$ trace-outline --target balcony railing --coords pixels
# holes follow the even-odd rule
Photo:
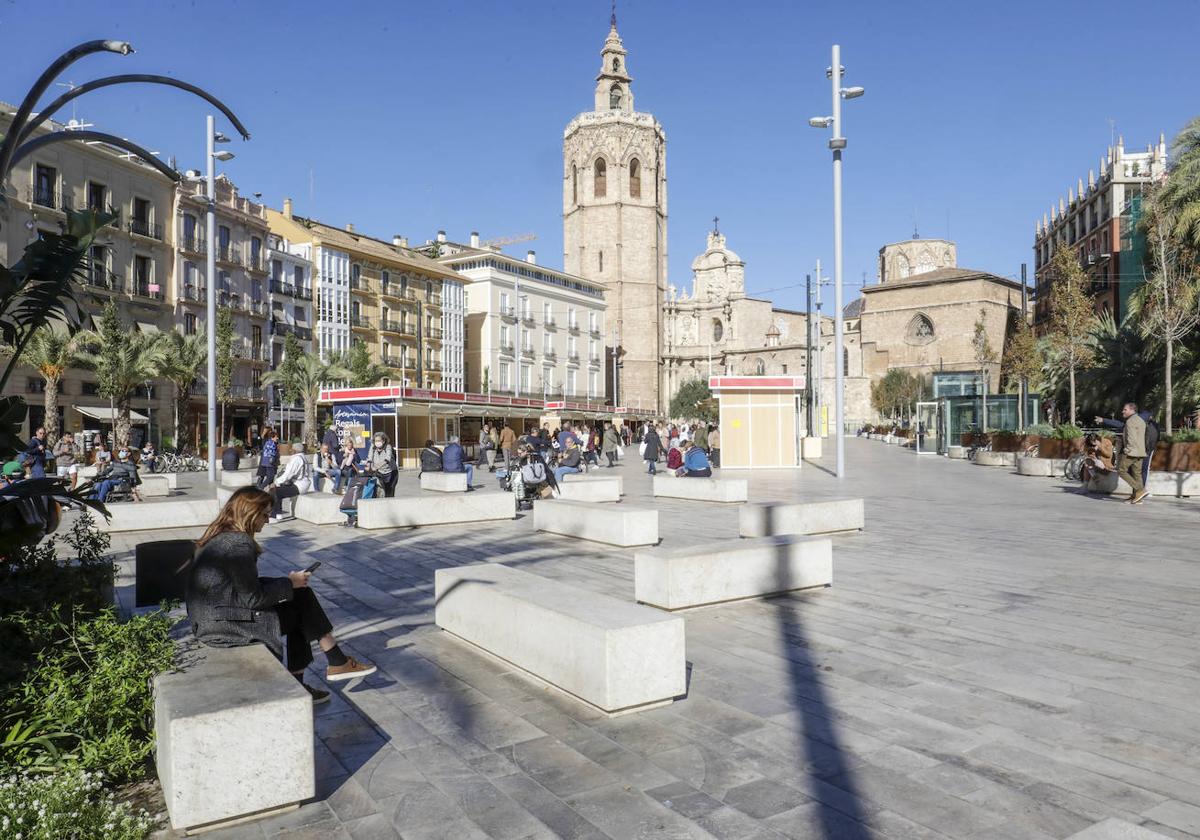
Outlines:
[[[150,220],[134,218],[129,220],[128,225],[128,229],[131,233],[142,236],[159,240],[163,240],[163,229],[162,225],[155,223],[151,223]]]
[[[415,327],[393,319],[381,319],[380,324],[380,330],[407,336],[415,336]]]
[[[577,363],[579,360],[579,355],[578,351],[569,351],[567,355],[569,361]]]
[[[442,302],[442,296],[440,292],[427,292],[425,295],[425,300],[429,305],[441,307]]]
[[[382,364],[387,367],[399,369],[408,369],[412,367],[403,357],[387,355],[383,355],[382,358]]]
[[[207,242],[202,234],[190,237],[182,236],[180,242],[180,247],[182,251],[193,254],[202,255],[207,254]]]
[[[591,336],[599,338],[601,335],[601,331],[598,327],[594,326],[589,326],[589,333]]]
[[[501,317],[515,319],[515,311],[514,307],[510,305],[511,306],[500,306],[500,313]]]
[[[557,352],[553,349],[544,349],[542,354],[543,358],[549,361],[554,361],[557,357]]]
[[[534,348],[531,346],[526,346],[521,348],[521,356],[528,357],[532,358],[535,354]]]
[[[237,293],[232,293],[226,290],[218,290],[217,295],[217,304],[219,307],[226,308],[237,311],[244,311],[241,295]]]
[[[269,349],[264,345],[248,347],[245,352],[245,358],[257,362],[264,362],[269,361]]]
[[[567,327],[568,332],[572,334],[579,334],[580,330],[579,324],[576,322],[570,322]]]
[[[217,244],[215,257],[217,261],[231,264],[239,266],[241,265],[240,255],[237,249],[231,245],[223,245]]]
[[[267,262],[264,256],[260,253],[256,255],[252,253],[245,258],[244,265],[249,270],[257,272],[267,272],[268,268]]]
[[[350,279],[350,289],[353,291],[358,291],[366,293],[370,293],[373,291],[369,280],[360,277],[359,279]]]
[[[198,287],[190,285],[186,285],[183,290],[182,294],[183,300],[200,303],[206,303],[207,299],[207,292],[206,287]]]
[[[600,359],[599,354],[589,354],[589,361],[591,364],[595,364],[599,363]]]
[[[441,371],[442,367],[440,360],[430,360],[424,365],[424,369],[426,372],[435,371]]]
[[[545,320],[543,324],[544,329],[551,330],[557,330],[557,325],[555,319],[552,317]]]
[[[230,394],[233,399],[248,400],[262,400],[264,397],[264,389],[262,386],[246,385],[232,385],[230,389]]]
[[[30,203],[43,207],[60,210],[70,209],[71,203],[69,197],[64,195],[57,189],[42,187],[32,187],[27,194],[27,199]]]
[[[356,328],[369,329],[373,328],[371,324],[370,319],[366,316],[359,315],[351,317],[351,326]]]
[[[529,326],[535,326],[535,320],[532,311],[525,311],[521,313],[520,318],[522,322]]]
[[[443,329],[439,326],[431,326],[426,328],[425,337],[432,340],[442,340],[443,336]]]
[[[505,354],[512,355],[514,348],[513,344],[511,342],[507,343],[500,343],[500,351]]]
[[[111,271],[100,265],[92,264],[88,268],[85,278],[86,285],[90,288],[120,293],[124,292],[124,281],[122,276]]]
[[[160,286],[156,286],[154,290],[151,289],[152,284],[146,279],[135,279],[131,285],[130,293],[133,295],[154,300],[163,300],[164,296]]]
[[[279,321],[273,321],[271,325],[272,334],[280,336],[293,335],[302,341],[311,341],[312,337],[312,332],[311,328],[294,325]]]
[[[266,314],[266,301],[260,298],[250,298],[247,302],[247,308],[250,313],[264,318]]]
[[[312,296],[311,291],[302,286],[298,286],[275,279],[270,281],[270,291],[274,294],[278,294],[305,300],[312,300]]]

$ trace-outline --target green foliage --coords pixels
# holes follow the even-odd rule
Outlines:
[[[1173,234],[1187,245],[1193,254],[1200,253],[1200,117],[1195,117],[1185,126],[1173,141],[1171,157],[1173,163],[1160,197],[1165,207],[1169,208],[1173,217]]]
[[[304,405],[304,440],[307,445],[315,447],[317,440],[316,417],[318,400],[321,387],[327,383],[349,379],[352,373],[335,361],[326,362],[314,353],[300,352],[294,359],[294,365],[282,366],[262,377],[265,384],[275,384],[287,394],[301,397]]]
[[[98,392],[112,401],[116,410],[114,435],[117,446],[129,445],[131,397],[136,389],[159,376],[165,368],[168,338],[163,334],[132,329],[122,320],[115,301],[110,300],[105,304],[96,330],[82,335],[80,340],[86,349],[80,353],[81,362],[97,373]]]
[[[113,794],[104,791],[104,779],[100,774],[75,771],[52,775],[27,773],[0,780],[0,837],[27,840],[67,840],[72,837],[81,840],[145,840],[155,827],[155,819],[144,810],[135,812],[129,804],[117,802]]]
[[[1167,435],[1163,435],[1159,440],[1169,443],[1189,443],[1200,442],[1200,429],[1184,429]]]
[[[1077,426],[1073,424],[1060,424],[1055,428],[1052,436],[1056,439],[1063,440],[1073,440],[1083,437],[1083,431]]]
[[[58,440],[60,431],[58,427],[58,399],[60,383],[65,373],[80,362],[81,334],[68,332],[59,325],[49,325],[36,330],[26,346],[22,361],[37,370],[45,382],[45,423],[48,442],[52,445]]]
[[[1045,437],[1052,437],[1054,433],[1054,428],[1051,424],[1045,423],[1036,423],[1028,426],[1024,432],[1029,435],[1035,435]]]
[[[685,420],[696,420],[711,421],[716,419],[717,413],[714,409],[712,402],[712,393],[707,382],[702,379],[694,379],[682,384],[671,399],[669,407],[670,417]]]
[[[1037,339],[1030,325],[1024,318],[1020,318],[1010,336],[1003,355],[1002,365],[1006,381],[1012,388],[1018,388],[1022,379],[1027,380],[1031,391],[1038,391],[1040,382],[1044,361]]]
[[[871,385],[871,404],[875,411],[882,416],[893,420],[903,416],[910,416],[915,408],[915,404],[921,397],[924,391],[924,384],[921,376],[896,368],[888,370],[884,377]]]
[[[226,308],[221,308],[218,312],[215,334],[216,344],[217,396],[222,403],[227,402],[231,397],[233,373],[237,358],[234,348],[235,333],[232,312]]]
[[[386,368],[370,359],[370,353],[365,343],[361,341],[353,341],[349,350],[339,356],[334,362],[340,366],[350,371],[349,384],[353,387],[368,387],[377,384],[389,373]]]
[[[164,341],[161,375],[173,384],[175,391],[174,424],[172,443],[182,441],[191,409],[191,388],[199,380],[207,365],[207,337],[199,333],[186,336],[173,330]],[[164,448],[169,445],[165,437],[163,442]]]
[[[1058,249],[1047,266],[1046,273],[1050,280],[1050,310],[1048,340],[1067,371],[1069,401],[1069,418],[1073,423],[1077,417],[1076,376],[1078,372],[1092,367],[1095,362],[1095,344],[1092,334],[1094,323],[1093,301],[1087,290],[1089,281],[1079,262],[1078,254],[1074,248],[1064,246]]]

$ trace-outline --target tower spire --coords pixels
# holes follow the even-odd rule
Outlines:
[[[615,29],[617,27],[616,4],[616,0],[612,0],[611,15],[610,22],[611,28]]]

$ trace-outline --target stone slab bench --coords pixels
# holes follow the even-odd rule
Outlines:
[[[760,538],[713,542],[680,548],[643,550],[635,553],[635,597],[637,601],[670,610],[675,610],[832,584],[832,540],[827,537],[790,536],[770,536]]]
[[[322,492],[311,492],[296,497],[294,501],[293,514],[295,518],[316,525],[322,525],[341,524],[347,522],[347,516],[340,511],[342,494],[337,494]]]
[[[534,503],[534,526],[536,530],[623,547],[653,545],[658,542],[658,510],[628,507],[624,505],[599,507],[590,503],[564,499],[543,499]]]
[[[172,488],[166,475],[150,474],[140,475],[141,484],[138,489],[140,493],[143,497],[169,497],[172,493]]]
[[[567,483],[583,483],[596,481],[607,482],[613,481],[617,482],[618,494],[624,496],[623,476],[616,474],[611,475],[606,473],[602,475],[597,475],[581,473],[571,473],[563,476],[560,485]]]
[[[739,535],[743,537],[758,537],[787,534],[806,535],[833,533],[844,531],[861,530],[865,527],[865,511],[863,499],[854,498],[794,503],[746,504],[739,509]]]
[[[361,500],[358,505],[358,527],[366,529],[379,529],[480,522],[516,518],[516,497],[510,492],[477,492],[458,495],[398,497]]]
[[[1153,496],[1176,496],[1181,497],[1200,496],[1200,472],[1190,471],[1157,471],[1151,470],[1148,475],[1147,488]]]
[[[621,479],[617,477],[593,477],[583,481],[562,482],[559,486],[559,498],[587,502],[619,502],[621,494]]]
[[[823,445],[822,437],[804,437],[801,442],[802,452],[802,460],[808,460],[819,459],[822,457]]]
[[[221,486],[233,488],[238,488],[256,484],[257,476],[257,470],[240,470],[236,471],[221,471],[219,474],[219,482]]]
[[[1016,461],[1017,473],[1026,476],[1057,477],[1064,475],[1066,459],[1043,458],[1032,456],[1018,456]]]
[[[292,807],[315,795],[315,766],[312,699],[263,644],[219,649],[197,645],[181,654],[182,670],[160,674],[154,679],[155,759],[172,828],[179,830],[194,830]]]
[[[975,455],[974,461],[976,465],[995,467],[1007,466],[1011,467],[1016,465],[1017,454],[1014,452],[998,452],[986,450],[978,450]]]
[[[221,503],[216,499],[177,499],[160,502],[118,502],[107,506],[111,519],[107,520],[101,516],[94,517],[99,530],[111,532],[207,527],[217,515]]]
[[[437,626],[610,715],[642,710],[666,704],[686,693],[685,630],[683,618],[497,564],[438,569],[435,573],[435,622]]]
[[[658,497],[727,503],[746,502],[748,498],[748,488],[746,479],[729,479],[677,477],[669,474],[653,476],[653,496]]]
[[[467,473],[429,472],[423,472],[420,476],[420,490],[443,492],[467,492]]]
[[[959,445],[952,445],[947,448],[947,456],[951,459],[966,459],[967,455],[967,447]]]

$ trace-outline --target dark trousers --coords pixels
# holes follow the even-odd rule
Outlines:
[[[280,620],[281,634],[285,637],[286,665],[290,672],[303,671],[314,660],[311,644],[332,631],[332,625],[312,590],[307,587],[294,589],[293,601],[280,604],[275,607]]]
[[[710,462],[714,467],[720,467],[720,448],[713,448],[708,451]]]
[[[294,485],[290,484],[286,484],[274,488],[271,492],[273,499],[273,507],[272,514],[276,516],[282,515],[283,509],[283,500],[287,498],[292,498],[299,495],[299,489]]]
[[[379,476],[379,481],[383,489],[385,497],[389,498],[393,497],[398,480],[398,473],[394,471],[386,476]]]
[[[711,468],[703,468],[705,469],[689,471],[684,474],[684,477],[711,477],[712,473]]]
[[[608,467],[615,467],[616,463],[617,457],[616,451],[612,450],[605,453],[608,460]]]
[[[264,465],[260,465],[258,469],[257,478],[257,485],[259,489],[266,489],[274,480],[276,476],[278,467],[275,465],[270,466]]]

